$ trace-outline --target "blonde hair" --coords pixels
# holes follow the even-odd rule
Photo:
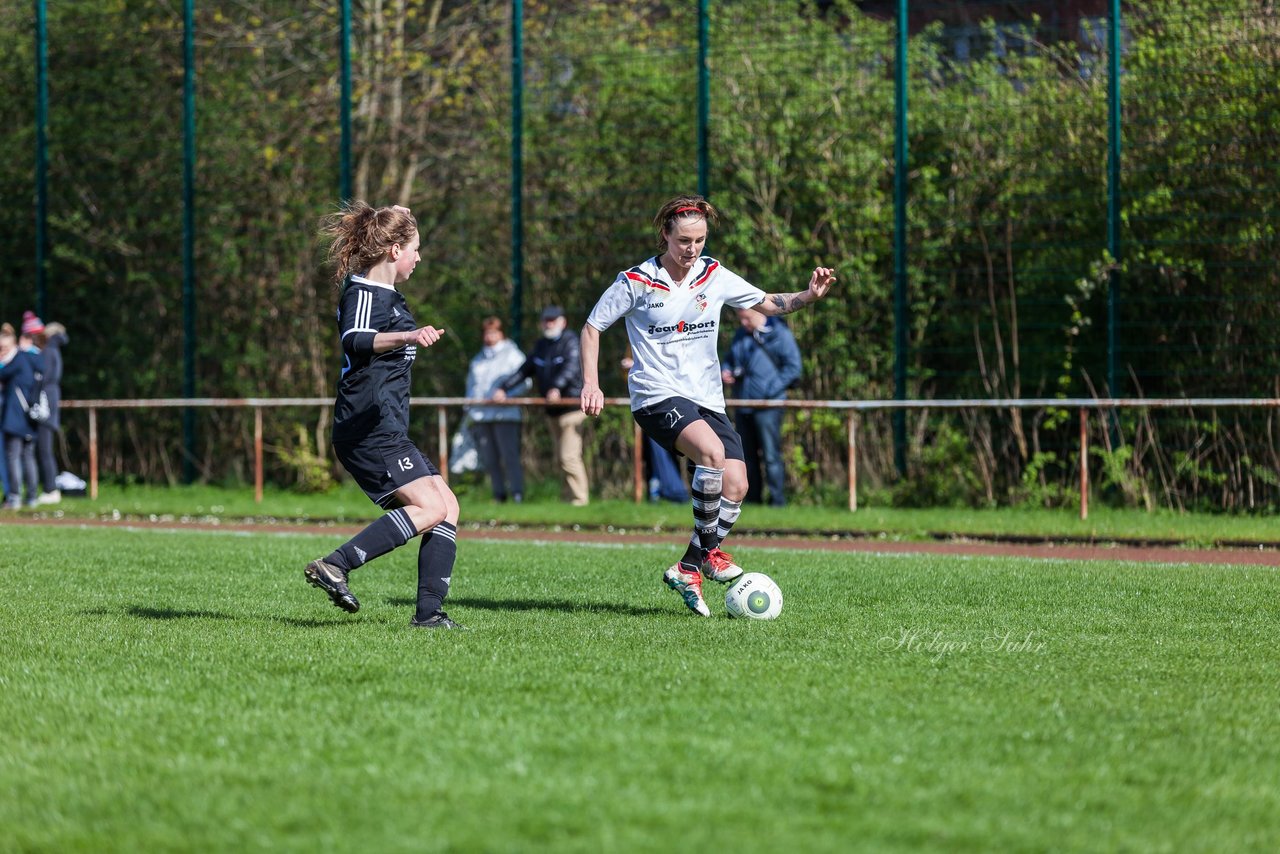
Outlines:
[[[718,212],[705,198],[699,195],[690,194],[678,196],[666,202],[659,210],[654,219],[654,224],[658,232],[658,246],[660,251],[666,248],[666,237],[678,220],[701,217],[706,221],[709,228],[718,223]]]
[[[46,324],[41,332],[35,334],[34,339],[36,346],[43,349],[51,338],[58,334],[65,334],[66,330],[63,324],[56,322],[51,322]]]
[[[322,231],[330,241],[328,257],[335,267],[334,282],[340,289],[350,275],[364,272],[384,258],[395,244],[408,245],[417,229],[416,220],[407,209],[396,207],[375,208],[365,202],[357,200],[346,204],[341,211],[326,217]]]

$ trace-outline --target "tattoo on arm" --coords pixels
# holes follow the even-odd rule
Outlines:
[[[774,294],[770,296],[770,301],[779,309],[778,314],[789,314],[803,307],[807,302],[802,299],[803,291],[789,294]]]

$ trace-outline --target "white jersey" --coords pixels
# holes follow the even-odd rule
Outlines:
[[[621,273],[602,295],[586,322],[601,332],[624,317],[634,359],[628,380],[632,411],[671,397],[682,397],[708,409],[723,413],[725,408],[717,347],[719,322],[723,306],[748,309],[761,303],[767,294],[721,265],[718,261],[705,256],[698,259],[682,282],[674,282],[656,257]]]

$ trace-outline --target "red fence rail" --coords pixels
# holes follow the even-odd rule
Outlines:
[[[797,400],[729,400],[726,405],[805,410],[835,410],[847,412],[848,510],[857,511],[857,434],[859,413],[898,410],[964,409],[1078,409],[1080,426],[1079,451],[1080,518],[1088,516],[1088,423],[1090,411],[1130,409],[1262,408],[1280,409],[1280,398],[1074,399],[928,400],[878,401]],[[203,408],[252,408],[254,412],[254,473],[255,501],[263,500],[263,408],[333,406],[332,398],[170,398],[121,400],[70,400],[60,403],[63,409],[87,410],[89,422],[89,495],[96,500],[98,493],[98,456],[97,411],[104,409]],[[509,398],[500,403],[491,400],[450,397],[412,397],[410,407],[434,406],[437,410],[437,464],[443,477],[448,478],[449,438],[446,415],[451,408],[500,405],[542,407],[549,404],[544,398]],[[632,445],[634,500],[642,503],[645,493],[641,433],[638,426],[634,429]],[[627,398],[606,398],[605,406],[630,406]],[[577,405],[577,399],[562,399],[553,405]]]

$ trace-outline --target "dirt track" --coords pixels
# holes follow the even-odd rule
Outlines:
[[[1280,567],[1280,550],[1269,548],[1224,548],[1200,549],[1159,546],[1053,543],[1012,543],[962,539],[943,541],[896,541],[886,538],[831,538],[745,535],[731,537],[730,549],[761,547],[819,551],[1025,557],[1074,561],[1087,560],[1117,560],[1138,562],[1255,565]],[[219,531],[258,533],[297,533],[333,536],[351,536],[360,526],[286,523],[224,522],[167,520],[106,520],[15,517],[0,520],[0,526],[13,525]],[[682,536],[635,530],[564,530],[533,528],[474,527],[462,525],[462,537],[500,540],[654,544],[681,544]]]

